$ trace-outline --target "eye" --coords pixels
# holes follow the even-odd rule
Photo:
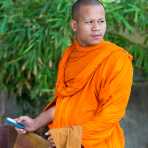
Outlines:
[[[100,23],[104,23],[106,21],[102,20],[99,20],[96,22]]]
[[[92,24],[94,22],[92,21],[87,21],[84,23],[88,24]]]

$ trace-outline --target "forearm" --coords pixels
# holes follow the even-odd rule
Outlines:
[[[52,121],[54,117],[55,110],[55,106],[52,107],[47,110],[43,112],[33,120],[35,120],[35,123],[36,129],[40,128],[46,125],[50,122],[52,122]]]

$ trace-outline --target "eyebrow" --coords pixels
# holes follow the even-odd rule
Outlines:
[[[84,18],[82,19],[86,21],[89,20],[94,20],[94,19],[88,18]],[[100,19],[96,19],[97,20],[104,20],[106,18],[98,18]]]

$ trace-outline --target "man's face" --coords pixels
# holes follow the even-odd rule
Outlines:
[[[76,38],[82,46],[86,46],[98,44],[103,38],[106,31],[106,27],[105,12],[103,6],[99,5],[86,5],[82,6],[81,7],[78,13],[79,15],[76,20],[72,20],[71,22],[71,26],[74,32],[75,32]]]

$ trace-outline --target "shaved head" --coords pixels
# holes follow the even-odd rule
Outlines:
[[[98,0],[78,0],[73,4],[72,9],[72,19],[76,19],[75,20],[79,17],[80,14],[79,13],[81,6],[94,5],[99,5],[100,7],[100,5],[104,7],[102,2],[101,2]]]

